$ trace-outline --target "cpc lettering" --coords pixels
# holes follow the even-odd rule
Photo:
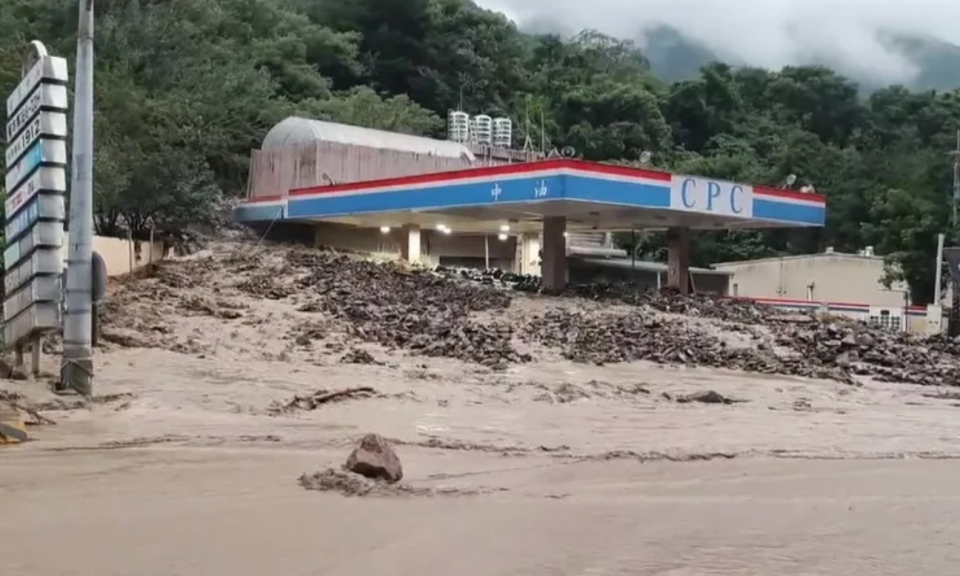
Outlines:
[[[691,177],[683,181],[681,188],[681,200],[685,208],[690,209],[695,209],[697,204],[696,191],[697,193],[697,181]],[[706,211],[711,212],[715,211],[715,206],[720,200],[723,190],[722,186],[718,182],[708,181],[706,188]],[[729,204],[730,212],[734,214],[741,214],[744,210],[742,197],[744,192],[743,187],[738,184],[734,184],[729,191]]]

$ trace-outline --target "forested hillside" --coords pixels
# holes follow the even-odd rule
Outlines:
[[[776,72],[708,64],[695,80],[667,84],[652,74],[645,56],[634,45],[589,32],[570,40],[524,34],[499,15],[477,9],[467,0],[99,0],[97,37],[96,194],[97,224],[103,233],[118,233],[125,221],[139,235],[151,225],[172,230],[210,217],[223,198],[239,195],[245,187],[247,155],[274,122],[292,113],[414,133],[443,136],[443,116],[462,99],[467,112],[508,113],[523,128],[524,113],[544,117],[548,146],[572,146],[587,160],[631,161],[649,149],[659,168],[775,185],[791,173],[829,197],[829,221],[825,230],[711,235],[697,239],[697,263],[819,250],[828,245],[847,252],[869,245],[899,261],[919,303],[931,297],[936,234],[948,225],[950,211],[951,151],[960,121],[960,93],[913,93],[901,88],[881,89],[864,101],[854,83],[824,68],[789,68]],[[0,92],[9,92],[20,76],[17,52],[27,39],[43,39],[55,54],[74,58],[76,0],[1,0],[0,5]],[[655,254],[656,238],[646,238],[644,248]]]

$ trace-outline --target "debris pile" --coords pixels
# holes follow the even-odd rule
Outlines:
[[[309,395],[297,396],[285,403],[274,402],[268,409],[268,413],[274,415],[287,414],[301,410],[312,411],[325,404],[339,402],[354,398],[369,398],[377,396],[375,388],[363,386],[335,391],[323,389],[318,390]]]
[[[712,318],[730,322],[749,324],[764,323],[775,321],[783,313],[772,307],[756,304],[750,300],[729,298],[711,294],[682,295],[678,290],[668,288],[656,290],[630,282],[599,282],[584,284],[574,284],[567,287],[560,296],[649,307],[661,312],[695,317]],[[511,285],[514,289],[524,291],[539,291],[539,279],[524,278]]]
[[[189,353],[203,349],[202,343],[181,341],[175,330],[177,318],[184,316],[210,316],[223,319],[241,318],[246,307],[242,302],[223,297],[216,285],[222,276],[218,274],[228,265],[244,268],[236,262],[243,257],[231,254],[160,262],[147,265],[131,274],[111,279],[111,288],[105,301],[98,306],[100,336],[98,344],[125,347],[162,348]]]
[[[648,314],[593,314],[563,310],[555,310],[534,317],[526,326],[525,337],[548,346],[559,347],[564,357],[575,362],[603,364],[646,360],[664,364],[678,364],[724,368],[771,374],[775,373],[849,381],[850,377],[839,367],[812,364],[800,358],[781,357],[767,346],[734,347],[704,332],[700,327]]]
[[[346,364],[364,364],[366,365],[379,364],[370,352],[357,348],[353,348],[346,353],[341,359],[340,362]]]
[[[311,474],[303,474],[298,480],[302,487],[310,490],[339,492],[350,496],[418,494],[427,496],[431,490],[412,488],[398,483],[403,477],[403,469],[398,456],[385,438],[376,433],[367,433],[357,447],[351,452],[341,470],[330,468]]]
[[[693,403],[716,404],[730,405],[745,402],[744,400],[740,400],[727,397],[713,390],[705,390],[676,397],[675,402],[682,404]]]
[[[287,338],[293,340],[296,345],[303,347],[307,347],[312,346],[313,342],[322,340],[328,336],[328,328],[324,323],[315,321],[308,321],[299,323],[291,328],[287,334]]]
[[[304,489],[325,492],[337,492],[347,496],[392,495],[399,495],[405,492],[402,486],[392,486],[366,478],[350,472],[331,468],[312,473],[305,473],[299,477],[298,482]]]
[[[682,295],[677,290],[665,289],[658,291],[640,290],[634,285],[625,283],[619,284],[577,287],[572,288],[573,294],[580,295],[587,290],[595,300],[598,293],[602,299],[617,301],[626,304],[648,306],[658,311],[673,314],[680,314],[692,317],[709,318],[740,324],[764,324],[777,323],[784,313],[770,306],[756,304],[750,300],[729,298],[711,294]]]
[[[825,319],[809,313],[790,313],[745,299],[735,299],[707,294],[683,295],[675,290],[654,291],[630,282],[570,285],[561,296],[637,306],[639,314],[630,316],[568,312],[554,312],[532,318],[523,330],[527,338],[547,346],[558,347],[567,359],[600,364],[644,359],[661,363],[696,365],[832,379],[854,384],[856,375],[872,377],[884,381],[913,383],[925,385],[960,385],[960,343],[942,336],[926,337],[887,330],[845,318]],[[682,321],[669,322],[644,314],[650,310],[693,318],[714,319],[724,322],[723,331],[747,333],[757,346],[733,348]],[[539,278],[505,273],[441,269],[442,273],[488,284],[500,284],[518,291],[535,292],[540,290]],[[774,336],[772,342],[761,337],[760,327]],[[771,344],[778,346],[782,353],[774,353]]]
[[[185,352],[207,352],[199,331],[186,338],[178,331],[177,318],[205,316],[243,323],[263,322],[250,298],[290,302],[298,313],[285,337],[303,350],[322,340],[327,353],[341,353],[341,363],[375,363],[375,359],[348,340],[353,339],[427,356],[454,358],[495,368],[532,360],[513,345],[515,336],[561,351],[569,360],[601,364],[639,360],[831,379],[853,383],[855,375],[918,384],[960,385],[960,343],[944,337],[927,338],[888,331],[849,320],[825,319],[809,314],[793,314],[747,301],[703,295],[686,296],[670,291],[653,292],[632,283],[603,283],[569,286],[558,310],[515,319],[513,326],[496,315],[509,307],[517,292],[539,291],[539,278],[496,271],[479,271],[439,267],[433,270],[411,268],[399,262],[377,263],[357,256],[310,248],[253,246],[232,243],[202,255],[154,264],[116,282],[100,311],[101,342],[128,347],[158,347]],[[577,299],[632,305],[631,313],[578,311]]]
[[[288,263],[310,271],[296,282],[300,289],[317,294],[320,299],[310,304],[311,309],[322,310],[335,317],[347,321],[352,334],[362,340],[378,343],[386,347],[407,349],[423,355],[450,357],[491,366],[528,361],[530,357],[517,352],[512,345],[513,328],[500,322],[482,323],[471,318],[471,313],[506,309],[512,298],[506,291],[444,276],[425,270],[410,269],[396,263],[377,263],[346,255],[323,251],[293,251],[288,254]]]
[[[837,320],[838,321],[810,323],[802,326],[781,326],[777,332],[777,344],[791,348],[809,362],[827,366],[834,366],[853,374],[869,376],[881,381],[911,383],[925,385],[960,385],[960,344],[942,336],[927,338],[909,333],[888,331],[857,322]]]
[[[451,278],[457,278],[489,285],[495,285],[521,292],[538,292],[542,286],[540,276],[519,274],[498,269],[481,270],[469,268],[454,268],[440,265],[434,268],[434,273]]]

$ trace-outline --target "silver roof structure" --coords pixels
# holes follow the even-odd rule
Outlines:
[[[324,121],[292,116],[285,119],[274,126],[265,136],[262,146],[262,150],[272,150],[319,141],[384,149],[395,150],[453,158],[466,158],[472,161],[476,158],[468,148],[459,143],[447,140],[441,140]]]

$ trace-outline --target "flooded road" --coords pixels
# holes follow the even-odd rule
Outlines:
[[[487,494],[463,496],[353,498],[304,490],[296,482],[297,475],[337,461],[340,452],[263,447],[215,448],[153,447],[144,449],[4,453],[0,490],[0,574],[41,574],[45,576],[222,576],[285,575],[365,576],[666,575],[823,575],[827,574],[916,575],[953,573],[960,558],[960,460],[847,460],[739,459],[707,462],[565,461],[546,456],[508,457],[407,448],[401,451],[413,486],[491,489]]]

